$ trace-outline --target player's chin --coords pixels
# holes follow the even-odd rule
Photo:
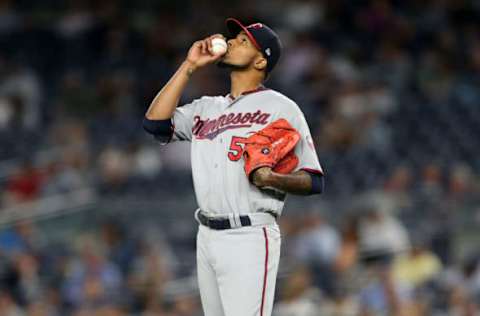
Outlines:
[[[227,68],[231,67],[231,65],[223,60],[223,58],[219,60],[216,64],[219,68]]]
[[[225,54],[218,60],[217,65],[220,65],[220,67],[226,67],[230,65],[231,65],[231,61],[229,59],[228,53]]]
[[[221,68],[233,68],[236,66],[227,61],[223,58],[222,58],[217,62],[217,66]]]
[[[227,60],[224,58],[223,58],[219,60],[216,65],[221,68],[225,68],[233,70],[239,70],[244,69],[248,67],[248,65],[244,65],[236,64]]]

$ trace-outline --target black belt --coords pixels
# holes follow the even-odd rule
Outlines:
[[[232,229],[229,218],[210,218],[204,215],[202,211],[198,211],[197,217],[201,224],[208,227],[212,229],[219,230]],[[250,217],[246,215],[239,216],[241,225],[242,227],[246,226],[250,226],[252,225]],[[272,211],[266,211],[266,213],[270,214],[277,220],[277,214]]]
[[[206,216],[200,211],[197,216],[200,223],[212,229],[219,230],[231,229],[230,220],[228,219],[216,219],[210,218]],[[251,226],[251,221],[248,215],[241,215],[243,216],[239,216],[242,228],[244,226]]]

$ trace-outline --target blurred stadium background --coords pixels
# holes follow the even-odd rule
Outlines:
[[[141,129],[141,120],[150,101],[178,66],[193,41],[224,30],[223,20],[231,15],[247,22],[261,20],[279,31],[286,51],[267,85],[295,99],[307,116],[326,175],[326,192],[321,196],[303,198],[289,197],[282,220],[283,246],[274,316],[429,315],[479,315],[480,296],[479,244],[480,198],[480,2],[463,0],[313,0],[173,1],[0,0],[0,316],[121,315],[202,316],[195,276],[195,237],[197,226],[192,217],[195,207],[187,143],[161,147]],[[182,102],[204,95],[227,94],[229,76],[212,65],[194,76]]]

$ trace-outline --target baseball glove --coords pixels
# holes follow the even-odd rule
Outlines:
[[[255,170],[262,167],[271,167],[274,172],[287,174],[293,171],[298,164],[298,157],[294,154],[294,149],[300,138],[298,131],[289,124],[287,120],[283,119],[278,119],[259,131],[253,134],[244,141],[245,147],[244,146],[243,156],[245,164],[244,169],[246,174],[249,179]]]

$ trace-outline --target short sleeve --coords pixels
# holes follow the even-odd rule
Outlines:
[[[200,114],[200,109],[203,98],[194,100],[190,103],[177,107],[172,118],[173,133],[171,141],[192,141],[192,130],[194,118],[199,112]]]
[[[299,112],[289,123],[300,133],[301,137],[295,148],[295,153],[299,159],[299,164],[296,170],[304,170],[312,173],[325,174],[321,166],[316,152],[314,143],[307,123],[303,113]]]

